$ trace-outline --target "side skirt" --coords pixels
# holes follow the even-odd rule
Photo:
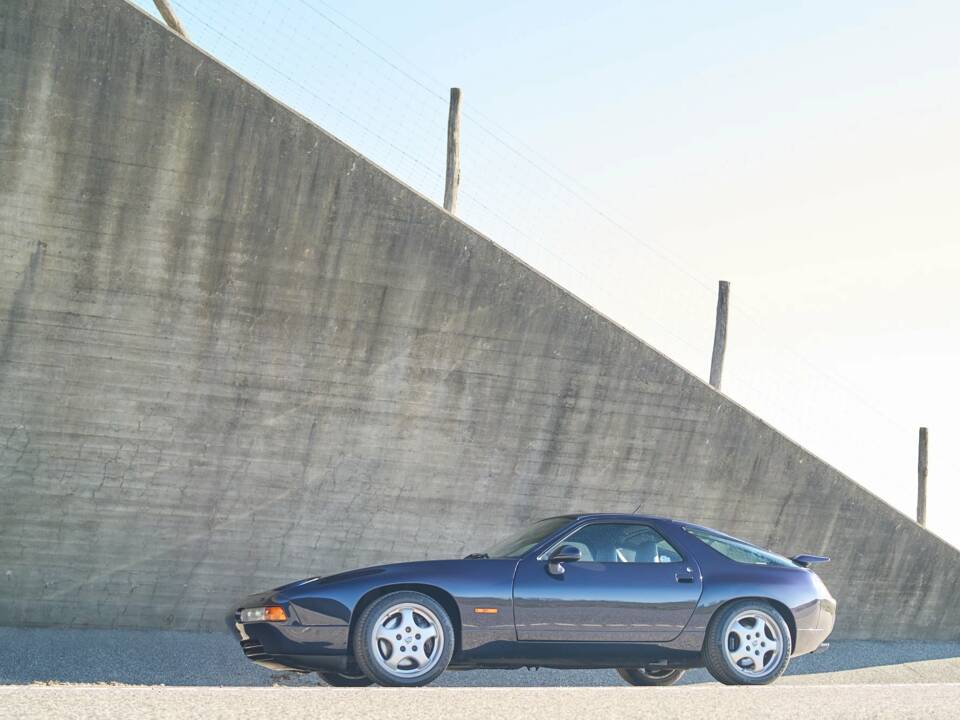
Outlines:
[[[703,663],[700,651],[667,647],[663,645],[638,643],[553,642],[529,641],[511,642],[499,641],[481,646],[459,655],[451,665],[451,669],[544,667],[559,669],[597,669],[631,667],[653,664],[681,668],[701,667]]]

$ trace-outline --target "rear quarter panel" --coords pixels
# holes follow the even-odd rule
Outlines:
[[[696,644],[702,647],[708,625],[718,609],[735,600],[753,598],[769,601],[784,614],[794,639],[794,655],[809,652],[817,647],[807,647],[811,637],[819,632],[821,605],[826,598],[810,571],[800,568],[742,564],[724,557],[707,548],[697,553],[703,577],[703,590],[698,607],[679,642],[689,646]]]

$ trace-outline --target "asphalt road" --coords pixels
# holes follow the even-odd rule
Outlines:
[[[659,689],[626,687],[615,672],[539,670],[447,672],[429,688],[402,690],[374,688],[354,690],[317,687],[315,676],[276,674],[247,662],[229,635],[154,631],[61,630],[0,628],[0,718],[225,718],[300,717],[350,719],[473,718],[510,720],[625,718],[754,718],[771,719],[924,718],[960,718],[960,643],[836,642],[828,651],[795,659],[784,678],[766,688],[726,688],[712,681],[704,670],[690,671],[679,686]]]
[[[314,675],[281,675],[252,664],[244,658],[236,642],[226,633],[198,633],[163,631],[29,629],[0,627],[0,685],[42,683],[117,683],[138,685],[197,686],[256,686],[316,684]],[[833,643],[828,651],[794,659],[780,684],[942,683],[960,682],[960,643],[874,642],[847,641]],[[436,682],[436,686],[509,687],[573,687],[624,686],[618,675],[612,670],[579,671],[535,670],[447,672]],[[690,671],[682,683],[714,683],[705,670]]]
[[[761,688],[730,688],[717,685],[696,685],[668,688],[438,688],[404,689],[256,688],[17,686],[0,687],[0,704],[5,718],[105,718],[180,718],[226,719],[302,717],[365,720],[408,720],[416,718],[563,720],[646,718],[690,720],[728,718],[773,718],[780,720],[826,718],[846,720],[874,718],[956,720],[960,703],[960,683],[943,684],[833,685],[779,685]]]

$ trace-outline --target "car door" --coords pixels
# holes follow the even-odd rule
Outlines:
[[[694,557],[684,557],[651,525],[641,522],[618,521],[610,522],[596,521],[580,526],[535,558],[523,559],[518,566],[514,583],[514,612],[518,641],[649,642],[668,641],[679,635],[696,608],[703,586]],[[560,545],[571,545],[581,550],[581,561],[564,563],[563,574],[552,574],[548,568],[547,556]]]

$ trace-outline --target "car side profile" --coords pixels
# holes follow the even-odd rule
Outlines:
[[[269,668],[317,673],[324,683],[336,686],[417,686],[429,683],[447,669],[547,667],[576,669],[611,668],[632,685],[670,685],[689,668],[705,666],[722,684],[768,684],[783,674],[791,658],[821,649],[833,628],[837,604],[811,566],[828,558],[801,554],[789,559],[709,528],[659,517],[622,514],[560,515],[542,520],[487,550],[460,559],[395,563],[302,580],[243,599],[226,619],[249,659]]]

